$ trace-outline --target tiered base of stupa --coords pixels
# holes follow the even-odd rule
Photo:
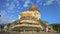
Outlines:
[[[43,29],[41,25],[37,25],[27,24],[18,24],[14,26],[12,25],[13,26],[8,29],[14,31],[26,32],[28,31],[29,32],[34,32],[35,31],[36,32],[44,30]]]

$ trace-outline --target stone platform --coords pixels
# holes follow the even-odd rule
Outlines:
[[[33,32],[35,33],[29,32],[21,32],[11,31],[7,32],[3,31],[0,31],[0,34],[60,34],[59,32]]]

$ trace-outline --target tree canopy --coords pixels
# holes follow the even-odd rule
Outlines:
[[[60,32],[60,24],[51,24],[54,30]]]

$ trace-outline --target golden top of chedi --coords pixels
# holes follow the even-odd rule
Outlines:
[[[37,10],[38,11],[37,7],[33,4],[32,4],[29,9],[30,11],[34,11]]]

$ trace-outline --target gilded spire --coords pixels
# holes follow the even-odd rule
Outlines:
[[[35,11],[33,10],[38,10],[36,6],[33,4],[32,4],[29,9],[30,10]]]

